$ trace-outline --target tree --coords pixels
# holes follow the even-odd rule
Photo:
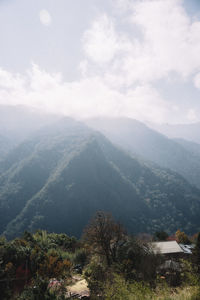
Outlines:
[[[186,244],[190,244],[190,241],[188,237],[185,233],[186,232],[181,232],[180,229],[178,229],[175,234],[176,240],[178,243]]]
[[[154,281],[156,278],[156,272],[157,268],[161,261],[161,257],[159,255],[155,255],[152,248],[150,243],[145,243],[132,237],[128,237],[126,242],[119,248],[118,253],[118,262],[117,266],[119,273],[124,274],[125,280],[134,280],[138,281],[142,279],[142,280],[147,281],[154,286]]]
[[[154,234],[154,239],[157,241],[166,241],[168,239],[169,235],[164,231],[159,231]]]
[[[194,249],[193,252],[193,260],[194,262],[197,267],[198,272],[200,275],[200,233],[199,231],[197,238],[196,244]]]
[[[86,243],[92,246],[92,250],[98,254],[102,255],[105,257],[108,267],[113,263],[111,262],[116,262],[117,249],[125,237],[125,231],[121,224],[114,221],[114,220],[110,214],[101,211],[97,212],[95,216],[91,221],[84,231],[84,239]]]

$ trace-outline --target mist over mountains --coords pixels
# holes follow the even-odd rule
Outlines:
[[[198,144],[191,143],[178,140],[170,139],[164,135],[148,127],[144,124],[136,120],[125,118],[117,118],[113,119],[109,118],[97,118],[93,119],[87,120],[87,124],[93,128],[100,131],[115,144],[133,155],[137,155],[143,159],[151,161],[161,166],[172,170],[182,175],[187,180],[198,187],[200,186],[200,154]]]
[[[193,142],[200,143],[200,134],[199,136],[200,128],[200,122],[196,122],[198,123],[186,124],[158,124],[148,123],[151,128],[165,135],[170,138],[179,138],[187,140]]]
[[[38,114],[23,107],[4,107],[0,114],[4,115],[2,123],[5,130],[1,127],[0,151],[1,155],[0,166],[0,232],[10,238],[18,235],[25,230],[33,231],[39,228],[80,236],[84,227],[97,210],[104,210],[110,212],[127,227],[128,231],[132,233],[147,232],[151,233],[163,229],[171,233],[180,228],[188,233],[194,233],[200,229],[200,192],[199,188],[200,168],[199,144],[195,144],[188,141],[170,139],[138,121],[129,119],[92,119],[81,123],[70,118]],[[6,113],[10,114],[10,118],[6,118]]]
[[[0,105],[0,135],[8,140],[10,144],[10,147],[15,145],[22,141],[26,138],[30,136],[30,134],[43,127],[59,119],[60,116],[42,113],[38,110],[33,108],[27,107],[21,105],[13,106]]]

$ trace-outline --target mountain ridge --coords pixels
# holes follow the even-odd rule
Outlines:
[[[79,236],[90,218],[97,210],[109,211],[127,227],[130,232],[152,232],[162,228],[171,232],[181,227],[187,232],[196,232],[200,226],[200,222],[198,217],[200,210],[200,191],[189,184],[179,175],[169,170],[150,166],[131,157],[126,153],[115,146],[101,134],[76,121],[67,118],[44,129],[20,145],[8,155],[1,170],[5,168],[0,177],[0,212],[2,217],[0,226],[1,232],[10,238],[22,232],[26,229],[33,231],[38,228],[59,232],[64,230],[68,234]],[[26,158],[22,155],[24,147],[26,151]],[[12,160],[8,158],[17,155]]]
[[[101,132],[113,143],[120,147],[134,156],[138,156],[142,159],[148,160],[159,165],[159,166],[170,169],[178,173],[191,183],[199,187],[200,185],[200,156],[194,155],[188,147],[187,148],[182,144],[175,140],[170,139],[158,132],[157,132],[141,122],[128,118],[93,118],[86,121],[87,125]]]

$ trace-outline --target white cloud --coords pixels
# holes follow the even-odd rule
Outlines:
[[[82,60],[84,61],[81,61],[79,65],[79,69],[81,73],[81,74],[84,78],[87,74],[88,68],[88,61],[86,60]]]
[[[63,80],[61,74],[50,74],[40,69],[37,65],[33,64],[31,69],[24,75],[20,75],[20,80],[12,84],[14,78],[16,78],[16,75],[8,72],[3,72],[0,68],[0,78],[2,83],[0,91],[0,104],[22,104],[27,105],[51,112],[64,114],[75,117],[110,116],[127,116],[143,120],[154,121],[160,121],[166,118],[169,111],[168,105],[160,96],[156,90],[150,86],[139,86],[134,89],[130,89],[125,93],[120,92],[108,86],[101,77],[84,78],[79,81],[69,82]],[[7,80],[9,77],[9,83]],[[9,85],[9,91],[7,88]]]
[[[108,81],[128,87],[135,83],[152,83],[161,79],[171,78],[172,73],[182,80],[186,80],[191,76],[200,71],[200,22],[192,19],[185,11],[181,0],[148,0],[130,1],[126,0],[124,6],[123,1],[118,0],[117,5],[125,9],[129,8],[126,21],[129,26],[129,31],[119,32],[115,26],[115,19],[106,16],[98,17],[86,32],[83,41],[86,55],[96,63],[96,68],[100,69],[104,76]],[[90,68],[94,70],[93,64]]]
[[[0,88],[9,89],[22,89],[25,83],[23,77],[19,74],[13,74],[5,70],[0,68]]]
[[[52,20],[50,13],[45,9],[44,9],[39,12],[39,16],[40,20],[43,25],[48,26],[51,24]]]
[[[194,84],[196,88],[200,89],[200,71],[199,74],[198,72],[194,78]]]
[[[56,88],[61,82],[62,81],[62,77],[60,73],[50,74],[40,68],[39,67],[39,66],[33,63],[32,64],[32,68],[29,72],[30,83],[30,87],[32,90],[39,91],[52,90]]]
[[[197,114],[195,110],[191,108],[191,109],[188,110],[187,114],[187,118],[189,122],[197,122],[198,120]]]
[[[137,119],[138,119],[138,115],[140,120],[145,121],[149,121],[161,123],[163,120],[167,120],[169,116],[170,112],[170,105],[168,105],[166,101],[163,100],[161,96],[156,89],[149,85],[140,85],[142,86],[138,86],[134,89],[132,89],[128,90],[126,97],[126,104],[124,112],[124,115],[130,117]]]
[[[129,0],[111,0],[112,3],[114,8],[117,10],[118,10],[118,12],[122,13],[127,12],[127,9],[128,11],[131,7],[131,1]]]
[[[153,79],[161,78],[167,76],[170,72],[174,72],[183,77],[187,77],[191,75],[200,68],[200,22],[194,22],[186,13],[180,0],[161,0],[145,1],[147,0],[136,2],[133,6],[132,23],[140,27],[143,34],[143,42],[141,42],[141,53],[139,57],[143,62],[147,62],[153,74]],[[150,79],[150,73],[149,75],[149,81]]]
[[[97,63],[103,63],[110,62],[114,57],[118,49],[118,43],[115,30],[114,31],[114,26],[113,22],[108,16],[104,14],[96,20],[93,23],[90,29],[87,30],[84,35],[83,40],[84,48],[85,52],[88,56],[92,60]]]
[[[197,120],[197,114],[194,108],[185,110],[183,116],[183,110],[178,103],[167,102],[157,90],[156,85],[158,80],[172,80],[177,77],[182,83],[193,78],[196,87],[200,89],[200,22],[194,20],[185,13],[182,0],[144,0],[136,1],[126,0],[125,2],[118,0],[118,8],[123,5],[123,15],[127,8],[125,31],[122,26],[119,32],[116,18],[104,14],[93,21],[90,28],[85,31],[82,41],[85,55],[79,65],[81,76],[79,80],[71,82],[65,81],[60,73],[51,74],[34,64],[25,75],[16,74],[0,69],[0,103],[13,104],[25,104],[52,112],[61,113],[75,117],[87,117],[104,115],[109,116],[127,116],[144,121],[157,122],[185,122]],[[46,25],[50,24],[47,17],[45,22],[41,21]]]

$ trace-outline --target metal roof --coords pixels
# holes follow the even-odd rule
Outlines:
[[[192,254],[192,250],[194,249],[195,245],[193,244],[190,245],[186,244],[179,244],[182,249],[184,252],[184,253],[188,254]]]
[[[155,242],[151,243],[154,253],[159,254],[157,253],[163,254],[180,253],[185,253],[176,241],[166,241],[164,242]]]

